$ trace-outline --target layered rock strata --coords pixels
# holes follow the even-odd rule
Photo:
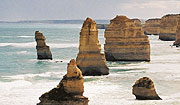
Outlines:
[[[153,19],[149,19],[146,21],[145,22],[144,29],[144,33],[147,35],[159,35],[160,33],[160,25],[161,19],[157,18]]]
[[[136,19],[131,19],[135,24],[137,27],[141,27],[142,25],[141,26],[141,21],[140,20],[135,18]]]
[[[80,34],[79,52],[76,59],[76,61],[78,66],[82,72],[83,75],[90,76],[101,75],[105,75],[109,74],[109,68],[108,68],[106,60],[104,54],[101,53],[101,45],[99,44],[98,35],[98,31],[96,26],[96,22],[93,20],[89,18],[88,18],[84,21]]]
[[[110,23],[105,31],[105,38],[106,38],[104,47],[105,51],[105,56],[107,61],[150,61],[150,46],[148,37],[145,35],[144,34],[144,33],[141,26],[138,25],[133,21],[125,16],[118,16],[116,17],[110,21]]]
[[[68,65],[67,69],[67,73],[63,78],[59,84],[53,89],[48,92],[43,94],[39,99],[40,99],[40,103],[37,105],[88,105],[89,100],[88,99],[88,98],[83,96],[84,88],[84,79],[80,70],[77,66],[75,61],[73,58]]]
[[[180,45],[180,16],[178,19],[178,24],[176,32],[176,39],[173,45],[176,45],[174,46],[179,47]]]
[[[46,41],[46,39],[43,34],[38,31],[36,31],[35,34],[35,38],[37,45],[36,47],[37,51],[37,59],[41,59],[39,60],[44,59],[51,59],[52,61],[52,54],[50,50],[50,47],[46,45],[45,39]]]
[[[136,97],[136,99],[141,100],[161,100],[161,99],[157,94],[155,90],[153,81],[149,78],[148,77],[144,77],[142,78],[141,78],[135,82],[134,86],[133,84],[133,88],[132,92]]]
[[[178,14],[169,14],[171,15],[166,15],[161,18],[160,29],[159,39],[161,40],[168,41],[174,41],[176,38],[176,34],[177,24],[177,20],[179,16],[180,18],[180,15]]]

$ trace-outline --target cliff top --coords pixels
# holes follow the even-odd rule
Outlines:
[[[118,21],[131,22],[131,19],[130,19],[125,16],[122,15],[118,16],[118,15],[113,19],[110,21]]]

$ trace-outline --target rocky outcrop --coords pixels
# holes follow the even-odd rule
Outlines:
[[[153,19],[147,19],[149,20],[145,21],[144,32],[146,35],[159,35],[160,31],[160,25],[161,19],[157,18]]]
[[[97,24],[96,27],[97,25],[97,29],[106,29],[108,24]]]
[[[125,16],[118,16],[116,17],[110,21],[110,23],[105,31],[105,38],[106,38],[104,47],[105,51],[106,60],[109,61],[150,61],[150,46],[148,37],[145,35],[144,34],[144,33],[141,26],[138,25],[130,19]]]
[[[37,45],[36,47],[37,51],[37,59],[41,59],[39,60],[44,59],[51,59],[52,61],[52,56],[49,46],[47,46],[45,41],[46,39],[43,34],[38,31],[36,31],[35,34],[35,38]]]
[[[148,77],[144,77],[142,78],[141,78],[135,82],[134,86],[133,84],[133,88],[132,92],[136,97],[136,99],[141,100],[161,100],[161,99],[157,94],[155,90],[153,81],[149,78]]]
[[[178,19],[178,24],[176,32],[176,39],[174,43],[173,44],[174,46],[179,47],[180,45],[180,16]]]
[[[137,27],[141,27],[142,25],[141,26],[141,21],[140,20],[135,18],[136,19],[131,19],[135,24]]]
[[[160,31],[159,39],[161,40],[168,41],[174,41],[176,39],[176,35],[177,23],[177,18],[180,17],[180,15],[178,14],[169,14],[171,15],[166,15],[161,18]]]
[[[91,76],[100,75],[105,75],[109,74],[109,69],[106,62],[104,54],[101,53],[101,45],[99,44],[98,35],[98,31],[96,27],[96,22],[93,20],[89,18],[88,18],[84,21],[80,34],[79,52],[76,59],[76,61],[78,66],[82,72],[83,75]]]
[[[58,83],[57,87],[42,95],[39,99],[40,99],[40,103],[37,105],[88,105],[89,100],[88,99],[88,98],[83,96],[84,88],[84,79],[80,70],[77,66],[75,61],[73,58],[68,65],[67,69],[67,73],[63,78],[59,84]]]

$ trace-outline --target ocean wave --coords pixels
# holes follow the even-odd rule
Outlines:
[[[16,37],[27,38],[31,38],[35,36],[18,36]]]
[[[0,43],[0,47],[10,46],[22,48],[35,48],[36,44],[36,42],[29,42],[25,43]],[[54,43],[56,44],[52,43],[51,43],[46,44],[52,48],[65,48],[74,47],[78,47],[78,43],[70,43],[58,44]]]
[[[18,75],[6,76],[1,76],[1,77],[6,79],[9,80],[17,80],[15,81],[19,80],[32,81],[30,82],[40,80],[46,79],[45,80],[59,79],[60,77],[64,77],[62,76],[67,72],[61,71],[59,72],[48,72],[37,74],[22,74]]]
[[[18,51],[20,52],[15,52],[18,54],[27,54],[27,51]]]

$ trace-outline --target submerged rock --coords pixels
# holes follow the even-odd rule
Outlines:
[[[84,79],[80,70],[77,66],[75,61],[73,58],[68,65],[67,69],[67,73],[63,78],[59,84],[58,83],[57,87],[42,95],[39,99],[40,99],[40,103],[37,105],[88,105],[89,100],[88,99],[88,98],[83,96],[84,88]]]
[[[168,41],[172,41],[176,40],[176,36],[177,22],[178,17],[180,17],[180,14],[168,14],[170,15],[166,15],[161,18],[160,31],[159,39],[161,40]]]
[[[178,47],[180,46],[180,16],[178,19],[178,24],[176,32],[176,39],[174,43],[172,44]]]
[[[144,32],[145,34],[150,35],[159,35],[160,31],[160,25],[161,19],[157,18],[153,19],[147,19],[149,20],[145,21]]]
[[[109,68],[108,68],[106,60],[104,54],[101,53],[101,45],[99,44],[98,35],[98,31],[96,26],[96,22],[93,20],[89,18],[88,18],[84,21],[80,34],[79,52],[76,59],[76,61],[78,66],[82,72],[83,75],[91,76],[100,75],[105,75],[109,74]]]
[[[97,28],[100,29],[106,29],[108,24],[97,24]]]
[[[150,61],[150,46],[148,37],[145,35],[140,24],[140,23],[133,21],[125,16],[118,16],[116,17],[110,21],[110,23],[105,31],[105,38],[106,38],[104,47],[105,51],[105,56],[107,61]]]
[[[134,86],[133,84],[133,88],[132,92],[133,91],[132,93],[136,96],[136,99],[141,100],[161,100],[161,99],[157,94],[155,90],[153,81],[149,78],[148,77],[144,77],[142,78],[141,78],[135,82]]]
[[[37,51],[37,59],[41,59],[39,60],[44,59],[51,59],[52,61],[52,54],[50,50],[49,46],[47,46],[45,41],[46,39],[43,34],[38,31],[36,31],[35,34],[35,38],[37,45],[36,47]]]

